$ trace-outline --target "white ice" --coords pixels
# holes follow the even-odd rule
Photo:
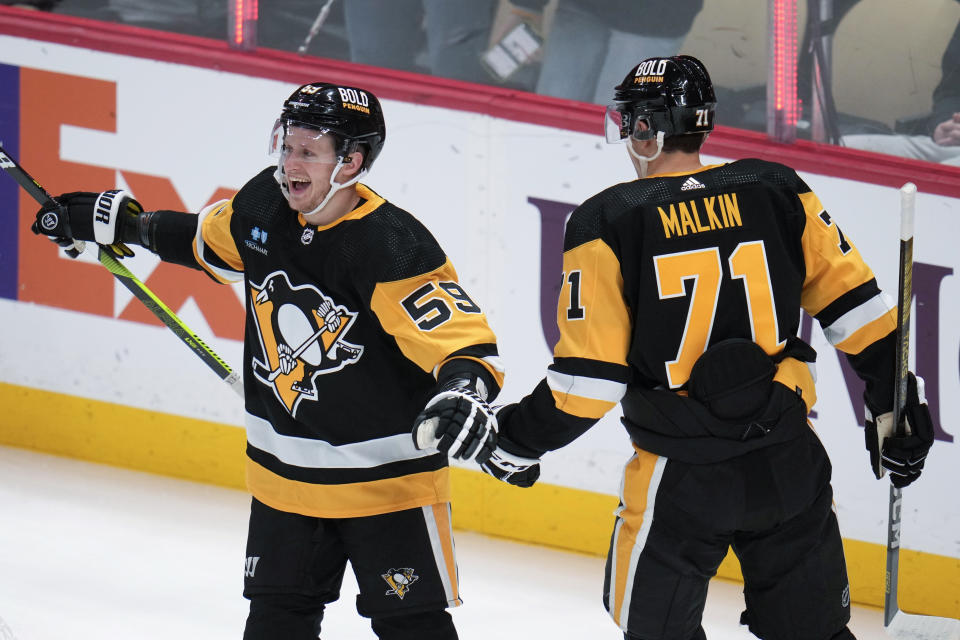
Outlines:
[[[248,605],[241,595],[249,496],[243,492],[0,446],[0,639],[4,621],[17,640],[190,639],[240,639]],[[523,544],[464,531],[455,532],[463,605],[452,612],[462,640],[502,638],[618,640],[623,637],[600,604],[604,558]],[[740,585],[715,579],[711,584],[703,625],[710,640],[743,640],[754,637],[737,623],[743,604]],[[340,600],[328,608],[321,636],[325,639],[373,640],[368,620],[358,617],[355,608],[356,585],[348,569]],[[860,640],[882,639],[882,613],[877,609],[854,607],[851,629]]]

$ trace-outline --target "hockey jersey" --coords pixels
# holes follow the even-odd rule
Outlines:
[[[748,159],[681,174],[665,174],[615,185],[587,200],[573,212],[564,233],[563,282],[556,314],[561,336],[545,379],[524,400],[501,413],[501,433],[534,454],[564,446],[585,431],[633,390],[667,390],[683,396],[693,365],[709,346],[735,337],[754,341],[771,357],[783,353],[789,338],[797,339],[802,309],[819,321],[830,344],[847,354],[877,407],[892,405],[895,311],[892,301],[881,293],[869,267],[817,197],[792,169],[777,163]],[[774,381],[800,396],[808,412],[817,398],[810,363],[787,356],[778,362]],[[624,422],[631,431],[631,404],[624,401]],[[690,460],[711,458],[704,450]]]
[[[429,231],[416,219],[363,185],[356,186],[361,202],[349,214],[326,226],[312,226],[288,206],[269,168],[248,182],[230,201],[217,202],[200,213],[194,249],[197,262],[220,282],[244,280],[246,303],[244,366],[247,443],[247,485],[255,498],[276,509],[318,517],[357,517],[449,501],[447,458],[443,454],[415,449],[411,435],[414,420],[436,387],[435,373],[450,363],[470,363],[488,373],[494,395],[503,381],[494,337],[480,308],[460,285],[453,266]]]

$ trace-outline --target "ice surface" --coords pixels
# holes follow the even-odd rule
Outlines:
[[[242,492],[0,446],[0,616],[19,640],[101,640],[108,637],[165,640],[172,638],[240,639],[248,605],[241,595],[249,496]],[[452,611],[462,640],[487,640],[494,637],[622,639],[601,603],[604,559],[518,543],[464,531],[455,532],[463,606]],[[754,637],[737,624],[743,603],[739,584],[713,580],[703,623],[710,640],[743,640]],[[338,602],[328,607],[323,629],[323,639],[374,639],[368,622],[355,612],[356,585],[349,570]],[[880,610],[855,607],[851,628],[860,640],[885,638]]]

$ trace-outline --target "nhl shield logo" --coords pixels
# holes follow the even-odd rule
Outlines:
[[[402,600],[410,589],[411,585],[420,578],[414,574],[414,569],[410,568],[391,569],[386,573],[382,574],[382,577],[391,588],[385,592],[385,595],[396,595]]]
[[[314,229],[307,227],[303,230],[300,241],[304,245],[309,245],[312,241],[314,237]]]

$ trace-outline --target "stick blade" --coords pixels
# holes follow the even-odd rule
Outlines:
[[[960,620],[950,618],[911,614],[897,611],[890,623],[886,628],[888,635],[897,640],[960,640]]]

